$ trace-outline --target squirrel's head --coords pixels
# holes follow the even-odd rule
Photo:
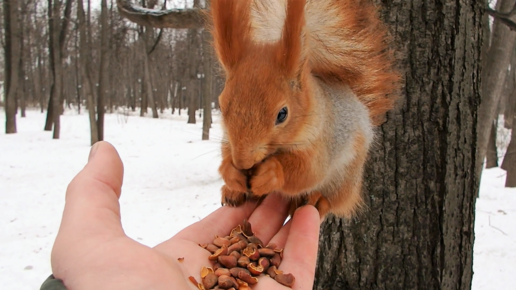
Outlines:
[[[310,125],[312,102],[308,93],[310,84],[308,80],[310,73],[307,65],[303,33],[305,0],[289,0],[287,4],[287,13],[281,39],[274,43],[257,43],[253,41],[250,20],[250,0],[213,0],[212,5],[213,31],[215,48],[219,59],[226,73],[226,82],[225,87],[219,98],[225,136],[230,145],[234,166],[240,169],[248,169],[278,151],[303,144],[303,135],[309,134],[306,129]]]

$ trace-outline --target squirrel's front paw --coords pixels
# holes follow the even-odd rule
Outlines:
[[[225,183],[229,190],[244,193],[248,192],[247,183],[247,176],[242,172],[234,167],[230,159],[224,160],[219,168],[219,172],[221,175]]]
[[[283,167],[277,158],[273,157],[268,157],[264,162],[260,164],[255,168],[252,176],[250,180],[250,185],[252,194],[259,196],[273,192],[273,191],[282,189],[285,181],[284,176]]]
[[[221,204],[224,205],[228,205],[234,207],[240,206],[241,205],[246,201],[247,197],[247,193],[238,191],[231,190],[228,186],[224,185],[223,185],[221,189]]]
[[[221,195],[222,193],[221,201],[222,205],[237,206],[243,204],[246,200],[246,196],[248,191],[247,184],[247,176],[242,172],[234,167],[232,163],[230,157],[229,159],[224,160],[219,168],[219,171],[225,183],[225,185],[221,189]]]

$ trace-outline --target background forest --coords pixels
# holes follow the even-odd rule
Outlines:
[[[139,111],[140,116],[151,115],[154,119],[171,107],[172,113],[189,114],[188,123],[196,123],[195,111],[203,105],[201,85],[206,76],[203,67],[203,35],[200,29],[154,29],[134,24],[122,18],[114,0],[54,1],[27,0],[23,1],[4,1],[2,25],[8,20],[10,25],[1,31],[2,46],[13,48],[2,55],[2,67],[0,89],[6,93],[8,83],[13,89],[13,102],[7,117],[6,132],[17,132],[13,114],[9,114],[10,110],[19,111],[19,117],[24,117],[26,108],[38,108],[47,113],[45,130],[53,130],[53,138],[59,138],[59,114],[54,114],[54,109],[62,113],[64,108],[80,111],[92,107],[91,125],[92,143],[102,139],[104,111],[112,113],[120,108],[124,110]],[[146,8],[190,8],[201,3],[190,1],[171,1],[159,3],[152,0],[141,3]],[[219,73],[211,83],[214,93],[206,94],[208,104],[217,107],[217,96],[224,82]],[[0,105],[5,104],[6,96],[3,92]],[[54,95],[59,99],[53,104]],[[53,21],[56,16],[60,21]]]

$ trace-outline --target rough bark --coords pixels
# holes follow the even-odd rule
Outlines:
[[[77,15],[80,38],[79,53],[79,67],[81,78],[81,86],[84,97],[85,95],[90,125],[90,144],[92,145],[99,141],[98,136],[99,138],[96,116],[95,103],[93,93],[93,85],[90,74],[87,69],[88,55],[89,55],[87,50],[88,46],[86,31],[86,18],[83,4],[83,0],[78,0]]]
[[[433,0],[415,1],[383,0],[384,17],[390,25],[399,51],[400,65],[405,71],[405,83],[398,110],[388,114],[388,122],[378,129],[377,144],[371,151],[365,174],[364,193],[367,208],[353,220],[328,218],[321,228],[319,258],[314,289],[323,290],[364,289],[415,289],[470,290],[472,271],[474,207],[479,181],[476,174],[476,130],[477,112],[480,99],[480,69],[483,1],[470,0],[445,2]]]
[[[502,90],[504,86],[507,69],[513,51],[516,38],[516,33],[512,32],[506,25],[500,25],[500,18],[494,18],[495,25],[493,28],[491,45],[487,54],[489,58],[486,63],[482,73],[482,101],[479,110],[478,135],[477,174],[480,175],[486,154],[491,128],[491,123],[495,118]],[[500,12],[509,11],[515,5],[516,0],[500,0]]]
[[[18,14],[18,0],[4,0],[3,4],[5,32],[5,46],[4,50],[5,72],[4,90],[5,98],[5,111],[6,115],[5,132],[8,134],[17,133],[16,122],[16,96],[19,85],[19,74],[20,48]]]

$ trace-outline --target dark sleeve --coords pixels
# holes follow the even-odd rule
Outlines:
[[[50,275],[42,285],[40,289],[41,290],[66,290],[66,288],[63,283],[62,280],[58,279],[57,279],[52,275]]]

